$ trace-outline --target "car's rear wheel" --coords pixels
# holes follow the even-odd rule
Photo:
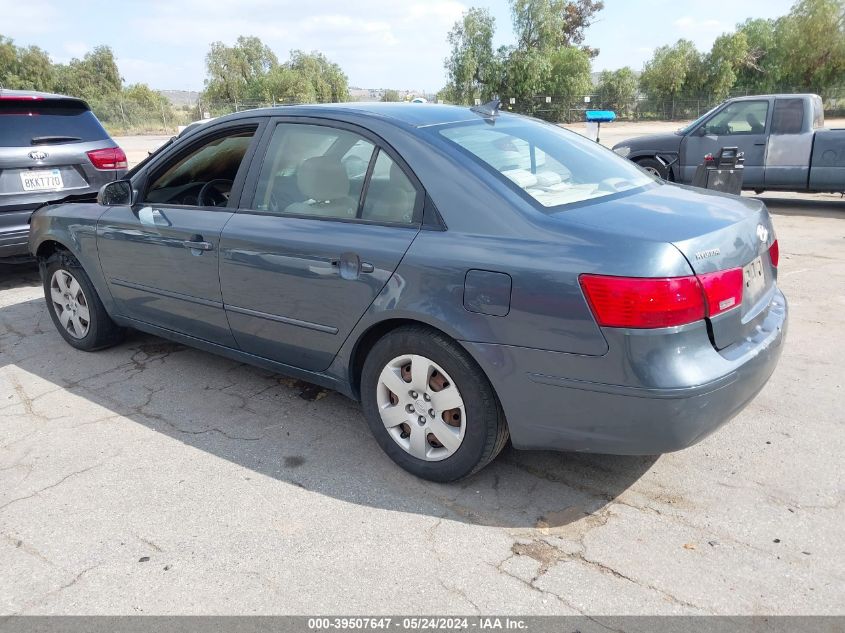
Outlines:
[[[655,158],[643,158],[636,161],[639,166],[649,173],[665,180],[669,180],[669,171],[664,164]]]
[[[45,263],[45,272],[43,280],[45,297],[50,315],[59,333],[72,346],[83,351],[91,351],[114,345],[122,339],[123,331],[108,315],[87,275],[77,260],[67,252],[61,251],[51,256]]]
[[[365,360],[361,382],[362,404],[367,421],[380,446],[396,463],[413,474],[432,481],[447,482],[464,477],[482,468],[495,458],[507,441],[508,433],[504,415],[491,385],[476,362],[456,343],[438,331],[422,326],[405,326],[392,331],[375,344]]]

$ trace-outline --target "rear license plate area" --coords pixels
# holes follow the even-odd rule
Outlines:
[[[744,289],[745,298],[749,300],[749,305],[753,305],[761,297],[765,290],[765,275],[761,256],[759,256],[751,262],[743,267]]]
[[[22,187],[24,191],[47,191],[64,189],[64,185],[60,169],[51,169],[49,170],[28,170],[20,173]]]

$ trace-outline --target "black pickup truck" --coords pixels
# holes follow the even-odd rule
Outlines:
[[[821,97],[811,94],[782,94],[739,97],[727,100],[688,125],[673,133],[641,136],[623,141],[613,147],[614,152],[635,162],[647,170],[665,179],[688,184],[692,182],[696,168],[707,154],[717,154],[720,148],[734,146],[745,154],[744,188],[760,192],[767,190],[814,192],[845,192],[845,129],[828,129],[824,127],[824,117]]]

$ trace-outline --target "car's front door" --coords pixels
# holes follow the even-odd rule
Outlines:
[[[123,316],[218,344],[235,347],[223,308],[218,271],[220,233],[233,214],[257,137],[258,121],[248,121],[210,129],[194,141],[165,154],[132,179],[138,193],[135,205],[110,207],[98,222],[98,246],[100,261],[118,312]]]
[[[238,345],[243,351],[307,370],[326,370],[346,337],[389,280],[419,230],[424,196],[419,184],[394,153],[379,146],[378,140],[361,130],[339,124],[281,121],[265,136],[264,149],[260,149],[246,187],[255,192],[250,202],[242,205],[223,231],[221,242],[220,281],[227,317]]]
[[[715,113],[686,136],[682,144],[681,153],[682,181],[688,184],[692,181],[696,168],[703,160],[705,155],[710,154],[716,155],[724,147],[737,147],[744,155],[744,186],[749,187],[762,186],[764,182],[764,171],[770,104],[767,99],[734,101]]]

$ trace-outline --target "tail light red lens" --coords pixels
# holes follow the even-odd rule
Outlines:
[[[779,241],[775,240],[770,247],[769,252],[772,266],[776,268],[779,262],[779,247],[778,242]]]
[[[88,157],[95,168],[102,170],[110,170],[125,169],[128,165],[126,156],[123,150],[117,146],[112,148],[107,148],[94,150],[87,152]]]
[[[584,274],[579,277],[581,285],[599,325],[607,327],[652,328],[675,326],[703,319],[705,315],[704,296],[698,280],[695,276],[668,278],[643,278],[615,277]]]
[[[579,278],[586,297],[599,325],[604,327],[653,328],[678,326],[721,314],[742,304],[743,274],[741,268],[712,273],[670,278],[641,278],[619,277],[584,274]]]
[[[697,276],[703,288],[707,304],[707,316],[712,317],[727,311],[740,305],[742,301],[743,285],[743,272],[741,268],[736,268],[717,272],[702,274]]]

